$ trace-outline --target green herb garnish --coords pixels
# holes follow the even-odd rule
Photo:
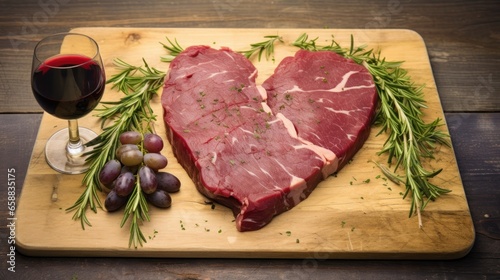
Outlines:
[[[179,54],[184,50],[177,41],[176,38],[173,43],[167,36],[166,38],[169,44],[165,44],[160,42],[160,44],[162,44],[165,49],[169,51],[169,54],[161,57],[162,58],[160,58],[162,62],[170,62]]]
[[[283,43],[283,40],[281,36],[275,35],[267,35],[269,36],[264,36],[264,38],[269,39],[261,42],[251,44],[249,50],[242,51],[238,52],[241,53],[248,59],[254,55],[256,53],[258,53],[258,61],[261,61],[262,54],[265,52],[266,60],[267,60],[271,59],[269,58],[274,55],[274,44],[278,41]]]
[[[117,58],[114,63],[121,72],[113,76],[106,82],[113,84],[112,88],[116,88],[126,95],[118,101],[102,102],[103,108],[97,109],[103,130],[101,134],[86,145],[94,148],[87,153],[90,166],[82,181],[85,191],[72,206],[65,211],[76,211],[73,216],[74,221],[80,219],[83,230],[85,225],[92,226],[86,215],[86,211],[90,208],[93,212],[97,213],[97,206],[103,208],[97,191],[101,191],[99,179],[99,172],[107,162],[115,157],[115,152],[119,144],[119,137],[122,132],[133,130],[145,132],[154,130],[153,123],[156,119],[149,102],[152,98],[163,85],[165,73],[148,66],[144,60],[144,67],[135,67]],[[147,204],[138,182],[135,189],[127,203],[121,225],[122,227],[127,219],[132,215],[129,246],[133,245],[136,247],[146,241],[139,227],[139,220],[149,220]],[[112,123],[105,127],[108,122]]]
[[[442,125],[440,117],[429,123],[425,123],[422,119],[422,109],[427,108],[422,91],[425,86],[418,86],[413,83],[406,70],[401,68],[402,62],[389,62],[380,56],[380,52],[376,53],[371,49],[366,51],[366,46],[355,47],[353,37],[349,48],[343,48],[332,38],[331,45],[321,46],[316,45],[317,38],[309,40],[307,34],[303,34],[292,44],[302,49],[313,51],[331,51],[350,59],[364,66],[373,75],[380,101],[380,108],[377,113],[376,122],[381,128],[378,134],[387,133],[388,137],[379,154],[388,154],[388,165],[394,165],[394,172],[377,164],[385,175],[394,182],[404,182],[406,189],[403,199],[410,194],[411,196],[410,216],[417,213],[420,228],[422,225],[420,211],[424,209],[428,202],[450,191],[431,183],[429,179],[439,174],[443,169],[430,171],[423,167],[422,160],[427,157],[432,159],[436,144],[450,145],[446,134],[438,129]],[[404,178],[395,174],[400,167],[405,173]]]

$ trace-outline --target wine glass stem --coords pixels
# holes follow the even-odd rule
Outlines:
[[[76,119],[72,120],[68,120],[69,132],[69,139],[66,150],[70,156],[80,156],[84,150],[84,147],[79,135],[78,125],[78,121]]]

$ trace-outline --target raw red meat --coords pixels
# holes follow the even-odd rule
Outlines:
[[[331,151],[336,156],[329,159],[328,164],[324,169],[325,175],[331,174],[341,169],[354,155],[368,138],[373,118],[375,114],[378,98],[373,79],[367,69],[351,60],[329,51],[314,52],[303,50],[299,50],[294,57],[286,57],[275,70],[274,74],[263,83],[268,95],[267,102],[275,115],[294,127],[297,137],[303,141],[310,142]]]
[[[268,224],[274,216],[290,209],[308,196],[322,179],[334,172],[348,160],[363,143],[368,134],[376,103],[375,90],[371,78],[363,68],[338,56],[333,56],[331,60],[326,60],[323,53],[298,52],[296,58],[287,58],[278,67],[275,74],[264,83],[268,93],[254,83],[258,71],[245,57],[228,49],[217,50],[204,46],[193,46],[185,50],[172,61],[162,97],[167,133],[177,159],[186,170],[202,194],[231,208],[236,218],[236,226],[239,231],[257,230]],[[303,57],[310,62],[300,62]],[[314,141],[316,136],[322,141]],[[326,83],[318,77],[327,79]]]

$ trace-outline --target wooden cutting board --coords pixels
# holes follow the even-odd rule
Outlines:
[[[349,165],[320,184],[310,197],[291,210],[276,217],[269,225],[258,231],[241,233],[236,230],[233,216],[230,210],[220,205],[212,206],[205,203],[206,199],[197,192],[191,180],[177,162],[166,139],[164,152],[170,162],[166,169],[182,180],[181,192],[172,195],[173,206],[165,211],[150,206],[151,221],[140,226],[148,242],[138,249],[128,248],[129,232],[128,224],[120,228],[122,212],[108,213],[100,209],[97,214],[89,211],[88,217],[93,226],[82,230],[80,222],[72,220],[73,212],[67,214],[65,209],[71,206],[85,189],[81,183],[83,175],[62,175],[54,171],[46,164],[43,151],[45,143],[52,134],[68,124],[44,113],[17,209],[16,233],[17,247],[23,254],[39,256],[102,256],[155,257],[300,258],[318,260],[329,258],[426,259],[450,259],[462,257],[471,249],[475,236],[473,225],[453,149],[439,146],[435,161],[427,163],[430,169],[444,168],[442,173],[432,182],[453,191],[428,205],[422,215],[424,227],[419,230],[417,217],[408,218],[410,201],[401,197],[405,187],[392,184],[369,160],[384,162],[387,158],[376,156],[385,140],[385,135],[376,137],[377,128],[373,129],[371,136]],[[283,57],[293,55],[297,49],[289,45],[301,34],[307,32],[310,38],[318,37],[317,45],[329,44],[332,35],[345,47],[349,46],[351,33],[356,42],[381,51],[388,60],[405,61],[404,65],[417,84],[425,84],[425,97],[430,107],[424,112],[427,120],[444,117],[424,41],[417,33],[408,30],[262,29],[205,29],[77,28],[72,31],[88,34],[96,40],[100,46],[108,78],[118,71],[113,66],[113,59],[119,58],[134,65],[142,65],[143,58],[153,67],[167,72],[169,64],[160,61],[160,56],[167,54],[159,42],[166,42],[166,36],[176,40],[184,47],[203,44],[217,48],[225,46],[237,51],[249,49],[250,44],[262,41],[266,35],[281,35],[285,43],[275,46],[275,61],[254,61],[259,73],[258,84],[265,80]],[[151,103],[158,117],[157,132],[164,136],[165,132],[159,95]],[[99,132],[99,121],[91,114],[80,120],[80,125],[92,128]],[[117,100],[121,95],[107,86],[103,100]],[[54,203],[50,197],[55,189],[59,195]]]

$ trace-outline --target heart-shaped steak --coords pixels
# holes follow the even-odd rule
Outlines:
[[[362,145],[367,138],[377,103],[377,96],[372,78],[363,67],[330,52],[318,52],[298,51],[296,56],[284,59],[276,69],[275,73],[261,86],[256,85],[257,70],[245,57],[226,48],[217,50],[204,46],[191,46],[171,61],[169,74],[162,96],[162,102],[167,133],[176,157],[194,181],[199,192],[212,199],[231,208],[236,218],[237,230],[244,231],[260,229],[271,221],[274,216],[290,209],[308,197],[319,182],[342,167]]]

